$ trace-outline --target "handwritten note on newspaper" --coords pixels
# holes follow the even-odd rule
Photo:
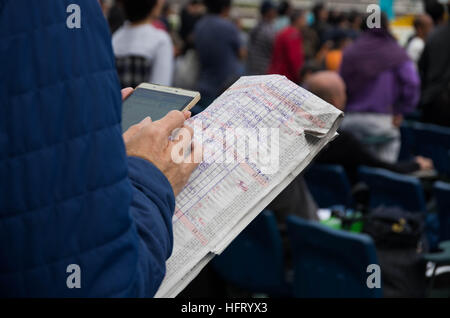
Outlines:
[[[167,262],[167,274],[155,297],[174,297],[186,287],[189,283],[214,256],[221,253],[244,228],[304,169],[324,146],[335,137],[342,115],[340,111],[282,76],[276,75],[259,76],[242,77],[203,112],[191,119],[190,125],[195,127],[194,139],[203,143],[205,159],[191,177],[189,183],[176,199],[176,209],[173,220],[174,240],[174,247],[172,255]]]

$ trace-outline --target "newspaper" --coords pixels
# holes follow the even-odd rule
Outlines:
[[[191,177],[187,185],[176,199],[176,210],[173,218],[174,246],[172,256],[168,259],[166,276],[155,297],[174,297],[186,287],[199,273],[214,256],[220,254],[233,240],[282,190],[292,182],[326,144],[336,136],[336,131],[343,117],[342,112],[282,76],[276,75],[242,77],[209,106],[205,111],[194,117],[187,123],[194,128],[194,140],[203,144],[205,159]],[[233,133],[238,137],[232,138]]]

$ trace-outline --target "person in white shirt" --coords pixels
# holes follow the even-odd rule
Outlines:
[[[159,16],[166,0],[142,0],[138,1],[128,0],[123,0],[122,3],[127,18],[127,22],[113,34],[112,42],[115,55],[117,59],[129,57],[140,57],[146,60],[145,66],[148,70],[144,72],[149,79],[143,78],[143,81],[171,87],[174,67],[174,49],[169,33],[154,26],[154,22]],[[122,82],[129,82],[122,78],[130,79],[137,74],[129,74],[137,71],[143,73],[142,70],[136,70],[135,66],[126,67],[121,71],[118,64],[119,76]]]
[[[433,27],[433,20],[429,15],[425,14],[424,15],[420,15],[415,18],[414,23],[415,34],[409,41],[406,47],[407,53],[412,60],[417,64],[421,56],[425,46],[426,39]]]

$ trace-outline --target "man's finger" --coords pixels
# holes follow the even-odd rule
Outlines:
[[[182,128],[186,119],[185,120],[185,115],[180,111],[171,111],[170,113],[163,118],[155,123],[156,125],[156,123],[160,126],[164,133],[167,137],[171,136],[173,131],[178,128]]]
[[[192,114],[190,111],[183,111],[183,115],[185,116],[185,120],[187,120],[191,118]]]
[[[152,121],[150,117],[147,117],[139,123],[130,127],[123,135],[124,142],[126,143],[136,135],[141,129],[147,125],[152,123]]]
[[[131,95],[134,91],[134,89],[130,87],[126,88],[125,88],[121,90],[122,97],[122,101],[123,101]]]

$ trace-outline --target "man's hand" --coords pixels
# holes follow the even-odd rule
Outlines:
[[[126,88],[125,88],[121,90],[122,98],[123,101],[131,95],[134,91],[134,89],[130,87]]]
[[[394,127],[398,128],[402,125],[404,117],[402,116],[404,115],[399,114],[398,115],[394,115],[393,117],[393,121],[392,122]]]
[[[148,117],[138,124],[130,128],[123,136],[125,143],[127,155],[142,158],[154,164],[167,178],[172,186],[175,196],[179,194],[186,184],[190,176],[198,165],[198,160],[194,157],[196,153],[193,142],[192,144],[193,129],[184,125],[185,120],[190,119],[191,113],[189,112],[172,111],[165,117],[158,121],[154,122]],[[191,146],[190,159],[188,163],[183,162],[178,164],[172,159],[172,149],[176,146],[181,145],[185,148]],[[191,138],[183,139],[181,136],[175,140],[170,140],[173,131],[180,128],[185,128],[189,133]]]
[[[418,155],[415,159],[415,162],[420,166],[420,170],[430,170],[434,169],[434,165],[432,160],[431,159],[419,156]]]

